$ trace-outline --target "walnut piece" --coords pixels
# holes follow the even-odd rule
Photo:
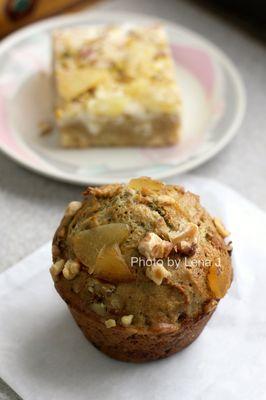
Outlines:
[[[122,186],[121,184],[110,184],[99,187],[88,187],[84,193],[83,193],[85,196],[90,195],[101,198],[110,198],[114,196],[118,193]]]
[[[127,327],[131,325],[133,319],[133,315],[125,315],[121,317],[121,324],[125,327]]]
[[[192,223],[188,223],[181,231],[173,231],[169,233],[169,238],[174,247],[174,250],[178,253],[180,253],[186,255],[193,255],[195,252],[198,241],[198,227],[196,224]]]
[[[106,308],[105,304],[101,302],[102,303],[92,303],[90,307],[95,313],[101,316],[104,316],[106,313]]]
[[[145,235],[145,236],[139,243],[138,247],[139,253],[143,255],[147,258],[149,259],[158,258],[163,258],[167,257],[170,253],[173,247],[173,244],[167,241],[163,240],[157,235],[151,232],[150,232]]]
[[[226,246],[228,254],[231,256],[232,254],[233,248],[233,244],[231,240]]]
[[[151,266],[147,267],[146,272],[146,276],[154,282],[158,286],[162,284],[163,279],[171,276],[171,273],[164,267],[159,263],[158,263]]]
[[[65,264],[63,270],[63,277],[64,275],[65,279],[70,280],[74,279],[78,274],[80,271],[80,263],[77,261],[72,260],[68,260]]]
[[[60,254],[60,248],[55,244],[53,244],[52,247],[52,254],[54,259],[59,258]]]
[[[171,205],[175,204],[176,200],[170,196],[168,195],[159,195],[156,200],[159,204],[167,206],[165,205]]]
[[[63,270],[65,261],[62,259],[61,259],[56,262],[50,267],[50,272],[53,279],[55,281],[57,280],[59,275],[62,271]]]
[[[213,311],[216,307],[218,303],[218,301],[214,299],[212,299],[207,303],[206,303],[204,307],[204,311],[205,313],[209,313]]]
[[[82,204],[81,202],[77,201],[73,201],[69,203],[65,211],[65,215],[66,217],[70,217],[74,216],[77,211],[81,208]]]
[[[230,233],[224,226],[220,219],[215,217],[214,219],[213,217],[213,221],[216,228],[220,235],[224,238],[228,237],[230,234]]]
[[[111,328],[116,326],[116,321],[113,319],[109,319],[105,321],[105,325],[107,328]]]

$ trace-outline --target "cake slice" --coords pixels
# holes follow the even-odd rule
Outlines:
[[[123,26],[95,26],[63,29],[53,33],[53,52],[54,78],[56,94],[55,117],[62,147],[83,148],[93,146],[163,146],[172,145],[178,142],[180,127],[180,101],[178,89],[175,77],[174,65],[164,29],[158,25],[131,28]]]

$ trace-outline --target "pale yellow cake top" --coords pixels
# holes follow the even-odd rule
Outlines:
[[[65,113],[70,117],[82,112],[93,115],[115,117],[126,114],[160,113],[177,114],[180,102],[175,76],[174,66],[166,34],[162,26],[157,24],[143,27],[113,26],[104,27],[100,26],[73,28],[55,31],[53,35],[55,76],[58,98],[57,118],[63,117]]]

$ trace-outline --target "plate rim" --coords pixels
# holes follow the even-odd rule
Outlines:
[[[65,26],[95,18],[111,18],[113,15],[120,18],[129,19],[136,19],[146,21],[158,21],[171,28],[181,30],[195,40],[199,42],[208,50],[212,53],[219,64],[223,65],[233,80],[238,104],[238,109],[229,127],[223,136],[216,144],[203,154],[199,154],[195,159],[185,161],[181,166],[173,166],[170,170],[155,174],[155,179],[164,179],[187,172],[208,161],[221,151],[234,137],[238,132],[245,115],[247,101],[246,96],[245,84],[235,64],[218,46],[201,34],[178,23],[150,14],[119,11],[92,10],[80,12],[74,15],[60,16],[55,16],[29,25],[18,30],[4,38],[0,44],[0,57],[17,42],[29,37],[33,34],[61,26]],[[30,162],[21,158],[4,143],[0,142],[0,150],[11,159],[23,167],[37,173],[52,179],[79,185],[93,184],[93,185],[109,183],[115,180],[121,182],[126,182],[129,178],[105,178],[101,179],[100,177],[88,178],[80,176],[75,177],[67,172],[56,170],[51,170],[36,166]]]

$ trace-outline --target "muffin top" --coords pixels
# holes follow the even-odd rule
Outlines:
[[[211,311],[216,307],[217,303],[225,294],[231,283],[232,273],[230,256],[231,252],[231,244],[226,244],[224,240],[229,234],[218,218],[212,218],[200,204],[198,196],[185,190],[181,186],[168,185],[144,177],[130,180],[129,184],[116,184],[99,187],[89,187],[84,193],[84,201],[70,203],[56,232],[53,243],[53,265],[50,270],[56,285],[63,286],[70,299],[78,298],[83,312],[94,313],[104,320],[107,326],[119,325],[145,328],[172,324],[177,325]]]

